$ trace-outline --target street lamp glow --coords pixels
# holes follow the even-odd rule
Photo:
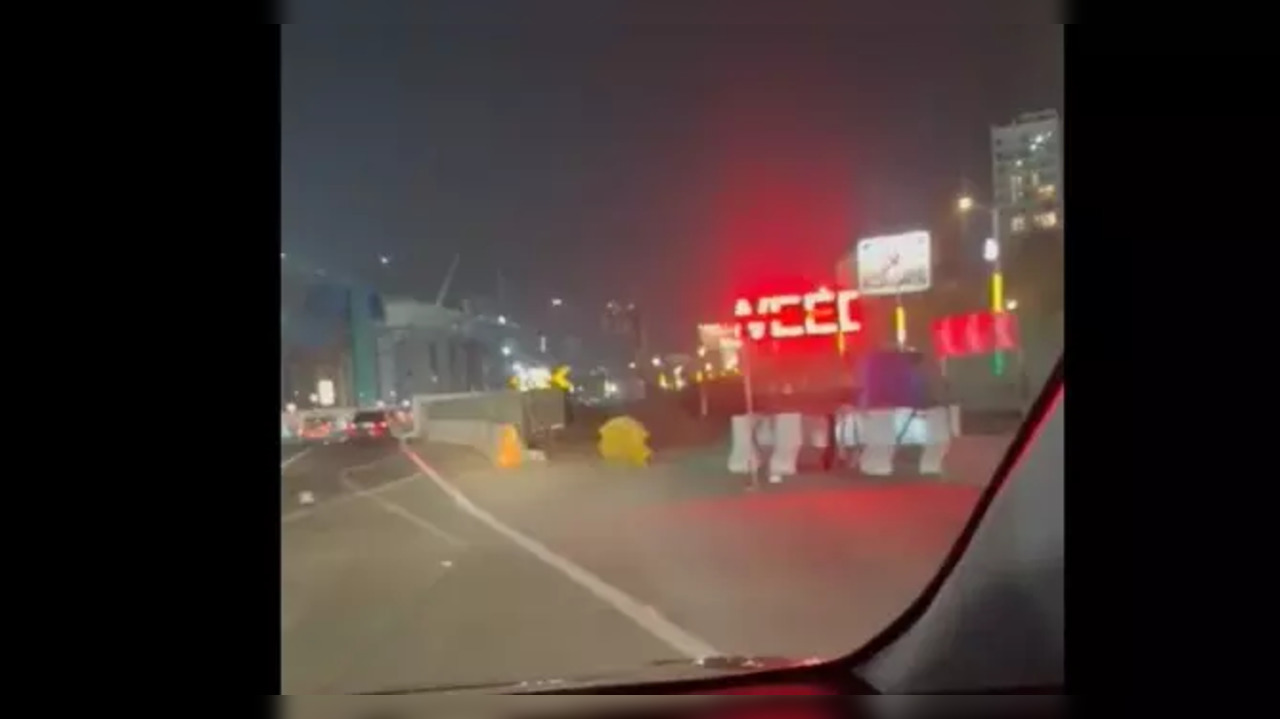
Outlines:
[[[636,362],[632,361],[633,362],[629,362],[628,367],[629,369],[634,370],[637,368]]]
[[[975,204],[973,198],[968,196],[963,196],[958,199],[957,205],[960,212],[966,212],[972,209]]]
[[[995,238],[988,238],[984,241],[983,250],[983,256],[984,260],[990,263],[994,263],[998,261],[1000,254],[999,244]]]
[[[1016,299],[1011,299],[1006,302],[1006,310],[1010,312],[1016,311],[1018,307],[1018,303]]]
[[[505,325],[507,322],[507,318],[503,315],[499,315],[497,319],[498,323],[501,325]]]
[[[554,307],[558,307],[563,304],[563,300],[557,297],[551,299],[551,305]]]
[[[385,255],[381,255],[379,259],[381,264],[386,265],[388,265],[390,261],[389,257]]]
[[[504,346],[501,348],[501,352],[504,357],[508,357],[512,355],[512,350],[510,346]]]
[[[662,360],[660,356],[656,356],[652,358],[652,365],[655,367],[662,367]]]
[[[286,260],[287,258],[287,253],[283,252],[280,252],[280,259],[282,260]]]

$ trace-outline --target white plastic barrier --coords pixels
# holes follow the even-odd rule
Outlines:
[[[887,476],[892,474],[894,456],[900,436],[905,438],[906,430],[910,428],[910,416],[900,421],[897,409],[877,409],[859,412],[855,418],[862,444],[858,459],[860,471],[864,474],[874,476]]]
[[[743,414],[731,417],[731,443],[728,461],[728,471],[739,474],[750,474],[760,466],[760,453],[755,435],[758,422],[763,418],[759,415],[747,415]]]
[[[770,474],[776,476],[790,476],[796,474],[799,455],[805,440],[803,416],[797,412],[772,415],[773,445],[769,461]]]
[[[820,421],[825,427],[826,418],[806,416],[795,412],[775,415],[762,414],[748,415],[737,415],[731,418],[731,442],[728,463],[729,471],[740,474],[747,474],[758,468],[766,467],[771,475],[788,476],[796,474],[801,452],[812,445],[812,426]],[[767,450],[767,464],[763,457]],[[825,429],[822,440],[825,445]]]
[[[737,415],[731,419],[731,443],[728,466],[733,473],[747,473],[764,465],[762,454],[768,450],[768,470],[775,475],[794,475],[803,452],[809,449],[825,451],[831,434],[841,453],[851,461],[856,453],[858,467],[862,473],[875,476],[891,475],[898,446],[921,447],[920,474],[940,474],[952,438],[959,435],[959,409],[956,405],[926,409],[894,408],[858,411],[851,407],[841,408],[834,416],[834,428],[827,424],[833,420],[828,416],[787,413],[772,415]]]
[[[943,471],[943,462],[951,446],[951,441],[955,435],[953,428],[957,423],[952,422],[955,407],[935,407],[923,411],[924,437],[923,447],[919,462],[919,473],[926,475],[941,475]]]

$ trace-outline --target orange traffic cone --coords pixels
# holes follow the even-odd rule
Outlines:
[[[519,467],[523,458],[523,450],[518,431],[514,425],[506,424],[500,426],[495,458],[495,464],[500,468],[512,468]]]

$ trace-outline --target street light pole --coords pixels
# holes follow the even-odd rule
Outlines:
[[[899,351],[905,351],[906,347],[907,339],[906,314],[900,284],[898,289],[895,293],[894,322],[896,346]]]
[[[1003,256],[1000,215],[998,206],[993,206],[990,210],[992,219],[993,237],[996,249],[995,259],[992,266],[991,287],[991,295],[992,311],[996,316],[1005,312],[1004,289],[1004,277],[1002,268]],[[1005,353],[997,348],[993,351],[992,364],[993,374],[1000,376],[1004,375],[1005,365]]]
[[[992,234],[984,247],[984,259],[991,265],[990,286],[991,311],[995,314],[1005,313],[1004,290],[1004,279],[1002,265],[1003,249],[1001,245],[1001,219],[998,205],[987,208],[990,213],[992,225]],[[998,376],[1003,375],[1005,367],[1005,357],[1003,352],[997,349],[992,353],[993,373]],[[975,208],[982,208],[967,194],[959,197],[958,208],[963,214]]]

